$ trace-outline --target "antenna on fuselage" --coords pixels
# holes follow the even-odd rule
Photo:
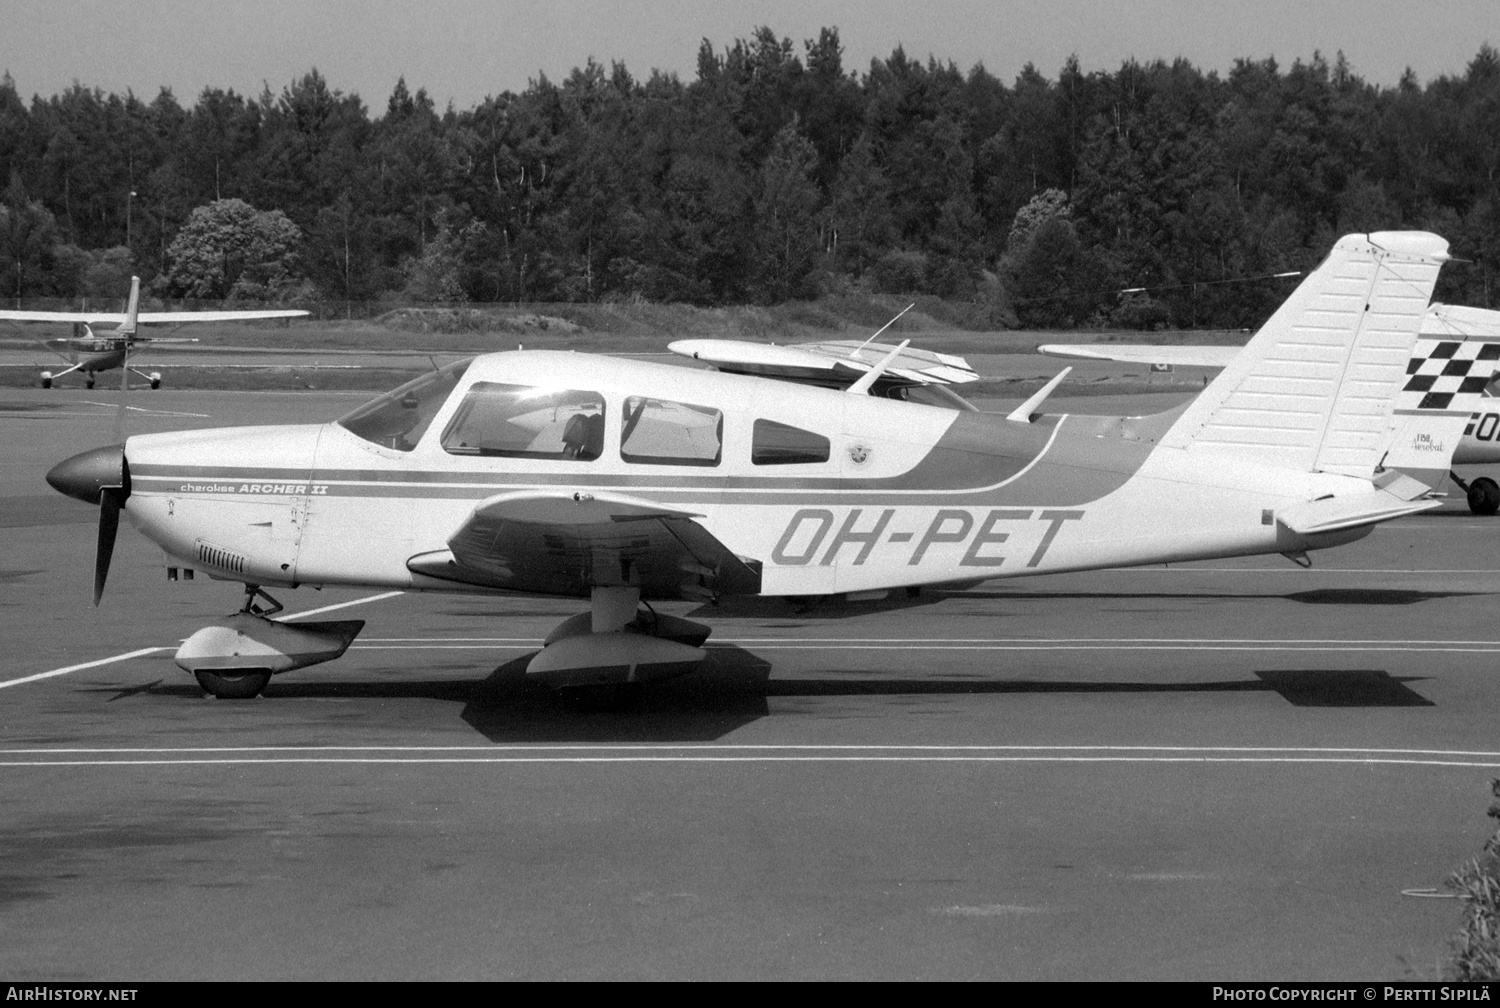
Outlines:
[[[1071,367],[1066,367],[1018,407],[1006,416],[1008,420],[1026,423],[1032,423],[1035,412],[1050,394],[1071,371]]]
[[[904,350],[911,341],[907,339],[889,353],[869,371],[861,377],[846,390],[852,394],[868,394],[869,390],[888,367]]]

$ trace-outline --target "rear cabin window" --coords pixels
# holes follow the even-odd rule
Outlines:
[[[626,463],[709,467],[718,465],[722,455],[723,414],[716,408],[645,397],[629,397],[626,401],[622,424],[621,457]]]
[[[601,456],[604,436],[605,410],[603,398],[597,392],[483,382],[473,384],[441,437],[442,448],[451,454],[542,459],[590,461]]]
[[[830,441],[827,437],[783,423],[758,418],[753,424],[752,453],[752,465],[774,465],[803,464],[827,462],[830,457]]]
[[[465,359],[425,374],[365,404],[339,419],[337,423],[365,440],[397,451],[411,451],[419,441],[464,374],[472,359]]]

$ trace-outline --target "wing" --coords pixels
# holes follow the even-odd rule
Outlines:
[[[168,312],[140,312],[137,321],[144,324],[153,323],[174,323],[236,321],[267,319],[281,319],[310,316],[309,310],[248,310],[246,311],[190,311]]]
[[[311,315],[308,310],[249,310],[245,311],[207,311],[141,312],[136,319],[140,323],[180,323],[292,318]],[[125,323],[129,317],[126,313],[112,312],[65,312],[0,310],[0,321],[31,322],[80,322],[88,324]]]
[[[1116,361],[1145,364],[1168,364],[1184,367],[1225,367],[1232,362],[1242,348],[1237,346],[1170,346],[1093,344],[1073,345],[1048,344],[1037,347],[1038,352],[1050,356],[1083,359]]]
[[[845,377],[850,383],[872,368],[894,350],[896,346],[856,341],[830,341],[780,346],[733,340],[691,339],[674,341],[668,347],[672,352],[709,363],[724,371],[801,380]],[[979,376],[963,357],[906,347],[891,363],[885,373],[922,384],[950,385],[977,381]]]
[[[116,312],[63,312],[39,311],[0,310],[0,321],[25,322],[52,322],[93,324],[114,323],[124,323],[127,319],[127,314]]]
[[[688,513],[654,504],[648,500],[613,494],[553,494],[522,491],[495,496],[478,504],[463,525],[448,540],[448,550],[414,555],[406,564],[411,571],[444,580],[486,587],[560,595],[587,595],[591,587],[639,585],[645,599],[707,598],[725,594],[756,594],[760,589],[760,563],[736,556]]]

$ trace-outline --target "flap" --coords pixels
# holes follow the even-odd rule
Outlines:
[[[518,492],[499,495],[481,502],[448,541],[448,550],[414,556],[406,564],[412,572],[478,586],[561,595],[586,595],[591,587],[637,585],[646,599],[704,598],[725,594],[754,594],[760,592],[760,564],[736,556],[694,519],[701,516],[625,495]]]

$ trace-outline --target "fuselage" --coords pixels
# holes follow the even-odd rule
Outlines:
[[[80,337],[61,340],[50,341],[61,344],[67,351],[75,356],[80,371],[93,372],[108,370],[120,367],[126,358],[127,350],[127,341],[117,338]]]
[[[1275,520],[1276,510],[1324,496],[1369,492],[1369,480],[1270,467],[1156,446],[1153,423],[1065,415],[1032,422],[758,378],[577,353],[520,351],[486,355],[383,398],[337,423],[179,432],[132,437],[125,448],[130,475],[129,520],[177,561],[220,577],[267,585],[347,585],[452,591],[473,590],[408,570],[409,558],[439,550],[485,499],[518,491],[571,494],[620,493],[687,512],[736,555],[760,562],[762,595],[811,595],[1317,548],[1360,538],[1369,526],[1316,536],[1297,536]],[[508,413],[486,417],[503,397]]]

